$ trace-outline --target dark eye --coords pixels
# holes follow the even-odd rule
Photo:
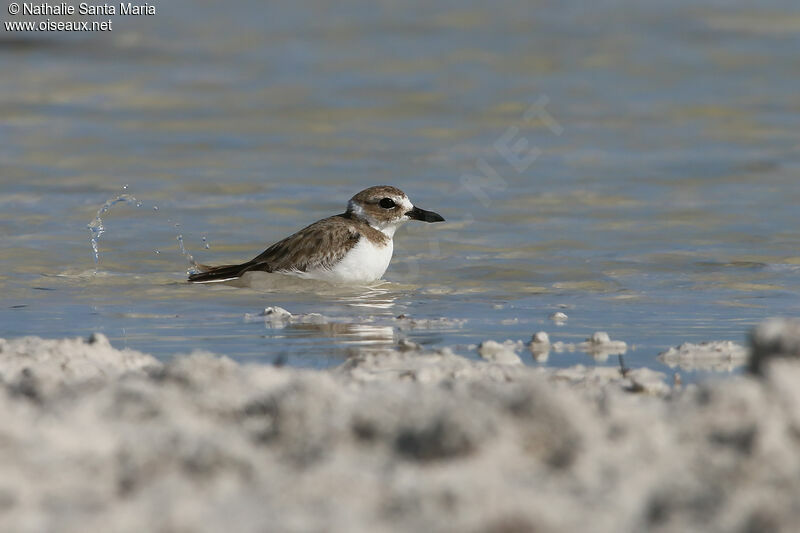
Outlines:
[[[388,198],[383,198],[379,203],[380,207],[381,207],[385,209],[389,209],[395,207],[395,203],[392,199]]]

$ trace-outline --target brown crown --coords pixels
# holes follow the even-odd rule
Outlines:
[[[387,222],[398,219],[404,215],[407,207],[403,201],[408,199],[402,190],[395,187],[386,185],[380,185],[367,188],[354,195],[350,201],[351,203],[348,207],[348,212],[352,213],[351,205],[355,204],[361,207],[365,216],[377,222]],[[395,206],[391,208],[387,208],[381,207],[380,203],[384,198],[388,198],[395,202]]]

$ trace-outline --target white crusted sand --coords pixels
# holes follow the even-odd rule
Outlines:
[[[670,348],[658,355],[658,359],[671,368],[679,367],[686,370],[701,370],[729,371],[744,365],[748,360],[748,352],[745,347],[731,341],[714,341],[697,344],[686,343]]]
[[[760,373],[672,391],[661,374],[642,368],[625,373],[608,367],[551,370],[465,359],[449,351],[421,354],[410,342],[402,350],[358,356],[330,371],[239,365],[224,357],[193,355],[162,364],[144,354],[113,349],[101,335],[93,341],[24,339],[0,341],[0,447],[0,531],[608,531],[793,531],[800,518],[800,440],[800,365],[792,348],[798,329],[773,327],[761,336],[771,343],[757,346]],[[773,361],[768,346],[781,346],[781,358]]]

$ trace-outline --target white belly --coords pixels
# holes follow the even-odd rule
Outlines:
[[[376,245],[363,236],[356,245],[332,269],[321,269],[298,274],[302,277],[342,283],[369,283],[380,279],[387,269],[393,254],[393,243],[391,239],[386,245]]]

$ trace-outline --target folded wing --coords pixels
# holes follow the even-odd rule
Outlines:
[[[281,272],[306,272],[318,269],[329,269],[344,257],[346,253],[356,245],[361,237],[357,224],[346,215],[342,214],[321,220],[274,244],[259,255],[246,263],[234,265],[210,266],[198,265],[200,271],[189,276],[189,281],[197,283],[218,282],[235,279],[250,271]]]

